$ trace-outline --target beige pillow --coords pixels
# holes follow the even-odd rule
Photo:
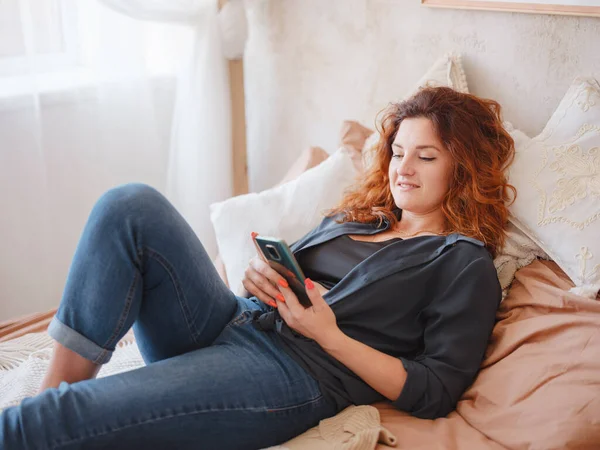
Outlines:
[[[340,137],[339,146],[349,150],[353,163],[358,173],[362,173],[364,166],[362,160],[362,151],[365,145],[367,138],[375,133],[374,130],[364,126],[356,121],[347,120],[343,122],[339,135]]]

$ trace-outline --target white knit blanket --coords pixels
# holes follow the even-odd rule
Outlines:
[[[39,388],[49,365],[52,352],[53,340],[46,332],[41,333],[31,333],[6,342],[0,343],[0,411],[9,406],[17,405],[26,397],[34,396]],[[98,378],[127,371],[145,365],[132,334],[127,334],[119,343],[110,362],[102,366]]]

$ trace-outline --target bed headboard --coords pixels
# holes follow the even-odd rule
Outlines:
[[[429,8],[421,5],[420,0],[308,0],[300,1],[255,0],[247,2],[250,34],[244,58],[245,91],[248,146],[249,186],[251,191],[258,191],[274,185],[303,149],[316,144],[331,153],[336,150],[340,125],[344,119],[354,119],[372,127],[377,112],[389,102],[402,97],[437,59],[448,51],[456,51],[462,54],[470,91],[478,95],[497,99],[503,106],[505,119],[530,135],[539,133],[565,93],[574,77],[580,75],[600,77],[600,18],[471,10]]]

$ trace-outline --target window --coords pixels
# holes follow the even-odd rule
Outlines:
[[[0,0],[0,102],[5,106],[14,104],[19,105],[19,100],[37,93],[60,92],[84,88],[102,83],[129,82],[137,80],[174,79],[181,64],[186,62],[193,42],[194,32],[192,27],[184,27],[158,21],[138,20],[113,10],[97,0]]]
[[[77,63],[77,53],[76,44],[77,40],[76,3],[72,1],[67,9],[65,0],[1,0],[0,5],[0,77],[14,77],[63,70],[69,67],[74,67]]]

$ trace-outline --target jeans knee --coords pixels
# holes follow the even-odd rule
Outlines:
[[[120,222],[127,217],[134,216],[139,217],[148,212],[151,214],[154,209],[168,202],[164,196],[156,189],[146,184],[140,183],[127,183],[112,188],[105,192],[97,201],[92,212],[92,216],[100,217],[109,221],[113,221]]]

